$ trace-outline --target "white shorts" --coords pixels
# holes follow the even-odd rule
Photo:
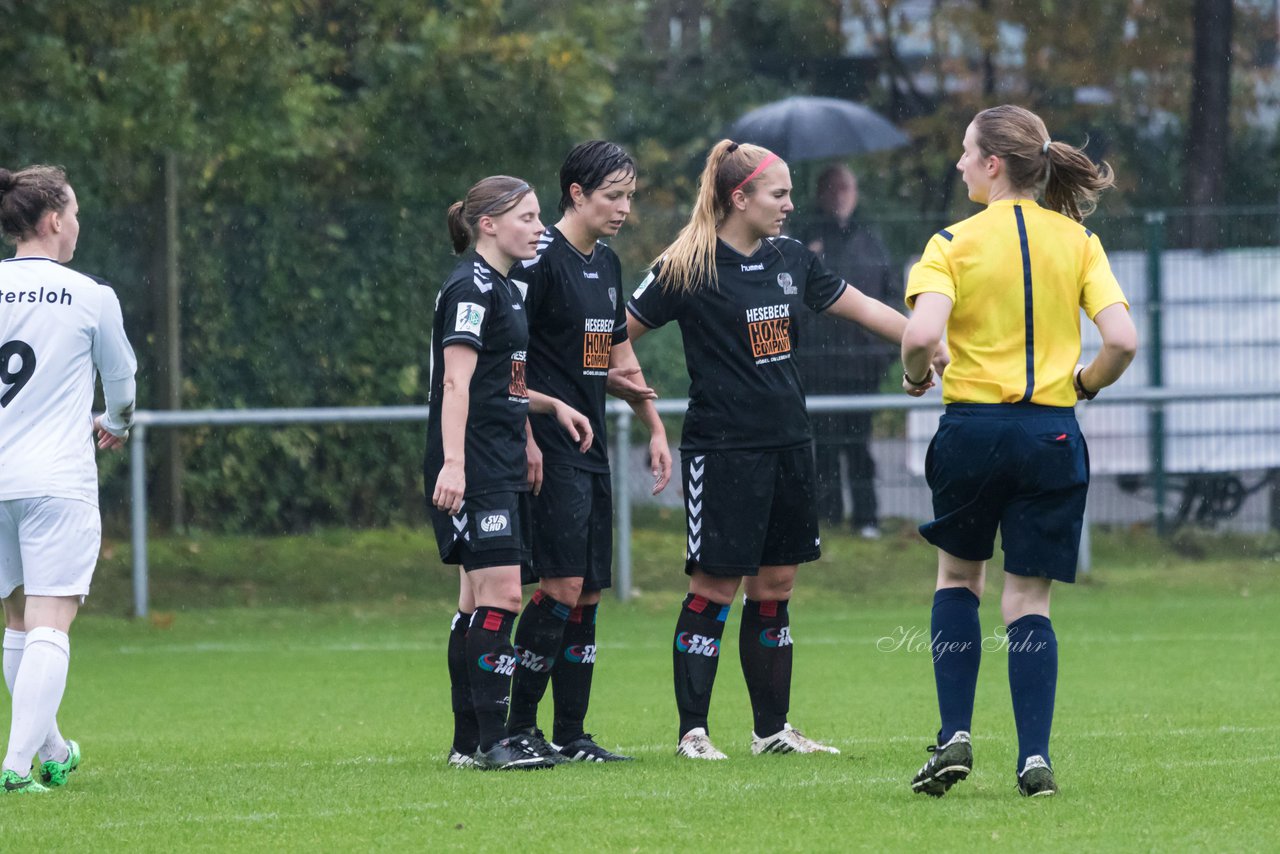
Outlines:
[[[21,585],[26,596],[87,596],[101,546],[101,519],[97,506],[75,499],[40,497],[0,501],[0,598],[7,598]]]

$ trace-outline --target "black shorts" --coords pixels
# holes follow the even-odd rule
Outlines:
[[[451,516],[431,506],[430,513],[442,562],[447,564],[460,565],[467,571],[498,566],[526,566],[531,558],[529,496],[527,492],[496,492],[466,497],[457,516]]]
[[[926,454],[926,478],[932,491],[935,520],[919,527],[926,541],[963,560],[982,561],[992,558],[997,528],[1001,533],[1006,572],[1070,582],[1075,580],[1081,531],[1089,480],[1088,452],[1073,409],[1022,404],[949,404]]]
[[[592,592],[610,588],[613,541],[613,513],[610,474],[594,472],[563,464],[549,464],[544,467],[544,477],[540,494],[531,498],[533,527],[533,565],[523,576],[524,583],[533,583],[542,578],[584,578],[583,592]]]
[[[755,576],[761,566],[793,565],[819,559],[821,552],[814,491],[814,463],[810,446],[780,451],[683,452],[682,469],[687,528],[686,574],[696,569],[715,576]]]

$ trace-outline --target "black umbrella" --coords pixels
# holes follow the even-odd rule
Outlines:
[[[828,158],[891,149],[907,144],[909,138],[878,113],[851,101],[833,98],[808,96],[793,96],[750,111],[735,121],[726,132],[735,142],[756,144],[767,148],[789,162]]]

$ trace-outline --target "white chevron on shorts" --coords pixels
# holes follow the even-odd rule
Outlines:
[[[465,499],[460,506],[459,513],[451,518],[455,531],[453,538],[454,543],[460,539],[470,543],[470,533],[468,529],[468,516],[465,510]]]
[[[704,485],[702,480],[705,469],[704,456],[698,456],[691,459],[689,470],[688,499],[686,503],[687,513],[688,537],[687,542],[688,550],[687,559],[700,560],[700,549],[701,541],[700,532],[702,524],[701,513],[703,504],[699,497],[702,493]]]

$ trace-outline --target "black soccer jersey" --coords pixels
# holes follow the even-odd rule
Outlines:
[[[465,496],[501,491],[527,491],[525,427],[528,407],[525,373],[528,327],[521,289],[473,252],[466,254],[437,295],[431,347],[431,378],[427,446],[424,467],[425,488],[429,500],[443,462],[440,403],[443,396],[444,348],[458,343],[478,350],[478,361],[470,383],[465,442]]]
[[[691,386],[681,445],[681,451],[748,450],[782,450],[805,445],[811,440],[803,389],[792,356],[795,346],[792,317],[801,310],[824,311],[835,302],[847,287],[842,279],[826,270],[814,253],[796,240],[783,237],[766,239],[752,256],[744,256],[719,240],[716,249],[717,286],[705,284],[690,294],[682,294],[662,287],[660,266],[642,283],[626,306],[639,321],[653,329],[674,320],[679,323]]]
[[[589,418],[595,438],[592,446],[584,455],[551,414],[532,414],[530,420],[535,438],[547,462],[566,464],[601,473],[608,473],[605,389],[612,346],[626,340],[625,300],[621,296],[621,266],[616,254],[607,245],[597,242],[590,257],[583,256],[555,227],[548,227],[541,240],[537,257],[512,270],[511,278],[527,283],[526,300],[530,329],[528,387],[565,402]]]

